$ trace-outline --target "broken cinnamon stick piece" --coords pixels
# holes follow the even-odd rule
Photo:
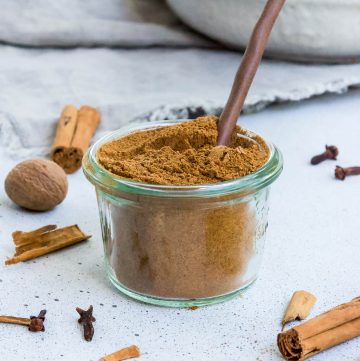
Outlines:
[[[287,308],[284,316],[282,322],[282,326],[291,321],[296,320],[303,320],[309,315],[312,308],[316,301],[316,297],[311,293],[306,291],[301,290],[294,293]]]
[[[9,258],[5,261],[6,265],[16,264],[17,263],[22,262],[50,253],[86,240],[90,238],[91,236],[84,234],[77,225],[74,225],[57,229],[57,225],[47,225],[49,226],[42,227],[36,230],[28,232],[17,231],[13,232],[12,237],[16,247],[15,253],[13,257]]]
[[[10,316],[1,315],[0,318],[0,323],[17,324],[17,325],[30,326],[31,321],[30,318],[24,318],[20,317]]]
[[[138,347],[134,345],[128,347],[103,357],[100,361],[119,361],[126,360],[132,358],[140,357],[140,351]]]
[[[82,106],[79,111],[73,105],[68,105],[63,110],[58,124],[55,138],[51,150],[51,159],[63,168],[66,173],[72,173],[81,167],[82,158],[88,147],[91,139],[100,121],[100,113],[94,108],[87,106]]]
[[[281,353],[286,360],[302,361],[316,354],[329,348],[351,339],[360,335],[360,296],[351,301],[340,305],[316,317],[297,326],[279,334],[277,340],[278,346]]]

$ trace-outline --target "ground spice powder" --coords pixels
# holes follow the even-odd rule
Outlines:
[[[266,162],[270,152],[260,136],[247,137],[247,131],[237,126],[232,135],[230,146],[216,146],[218,133],[217,128],[218,117],[208,116],[170,126],[156,129],[132,133],[120,139],[107,143],[100,148],[97,155],[99,163],[110,172],[122,177],[147,183],[169,185],[185,185],[206,184],[229,180],[247,175],[254,172]]]
[[[183,197],[156,197],[134,194],[103,196],[100,203],[101,213],[108,217],[104,226],[105,252],[111,269],[112,279],[128,289],[145,295],[175,299],[198,299],[228,294],[245,286],[256,278],[261,246],[266,226],[266,205],[267,189],[253,196],[238,193],[201,198]],[[202,117],[194,120],[167,127],[137,132],[103,145],[97,153],[99,163],[114,174],[134,180],[155,184],[189,185],[218,182],[235,178],[254,172],[266,162],[270,153],[262,138],[252,135],[250,140],[246,130],[237,127],[232,136],[230,147],[216,147],[218,118],[214,117]]]

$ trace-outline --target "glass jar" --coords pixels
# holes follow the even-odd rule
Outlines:
[[[104,169],[97,161],[97,151],[102,144],[122,137],[134,131],[146,130],[175,124],[176,122],[154,122],[129,125],[104,137],[91,147],[85,156],[83,162],[84,173],[90,182],[95,185],[99,208],[105,254],[106,268],[110,280],[115,287],[123,293],[137,300],[162,306],[185,307],[198,306],[217,303],[234,297],[255,281],[257,277],[263,252],[267,223],[269,186],[281,173],[283,163],[281,153],[274,145],[267,143],[270,150],[269,160],[263,167],[254,173],[234,180],[204,185],[182,186],[146,184],[118,177]]]

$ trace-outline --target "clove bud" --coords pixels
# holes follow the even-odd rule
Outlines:
[[[316,165],[328,159],[336,160],[339,153],[338,149],[336,146],[332,145],[328,146],[326,144],[325,148],[325,152],[322,153],[313,157],[312,156],[311,163],[312,165]]]
[[[94,329],[93,324],[96,320],[93,316],[93,307],[92,305],[87,309],[89,310],[84,310],[78,307],[76,309],[80,316],[78,322],[83,325],[84,333],[84,337],[86,341],[91,341],[93,337],[94,333]]]
[[[339,167],[341,166],[336,166],[335,171],[335,178],[340,180],[344,180],[347,176],[356,175],[360,175],[360,167],[358,166],[351,167],[345,168]]]

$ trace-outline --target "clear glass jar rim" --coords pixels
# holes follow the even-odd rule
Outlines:
[[[91,183],[105,191],[110,193],[123,192],[154,196],[179,197],[204,197],[209,196],[224,195],[236,192],[243,192],[252,193],[269,185],[277,179],[281,172],[283,167],[283,158],[281,152],[274,144],[267,142],[266,143],[270,151],[270,155],[268,161],[262,167],[252,174],[231,180],[217,183],[194,185],[167,185],[149,184],[122,178],[109,172],[98,163],[96,155],[98,149],[104,144],[113,140],[118,139],[134,131],[141,131],[151,129],[158,127],[173,125],[186,120],[151,122],[132,123],[108,134],[104,136],[91,146],[85,155],[82,163],[84,174]]]

